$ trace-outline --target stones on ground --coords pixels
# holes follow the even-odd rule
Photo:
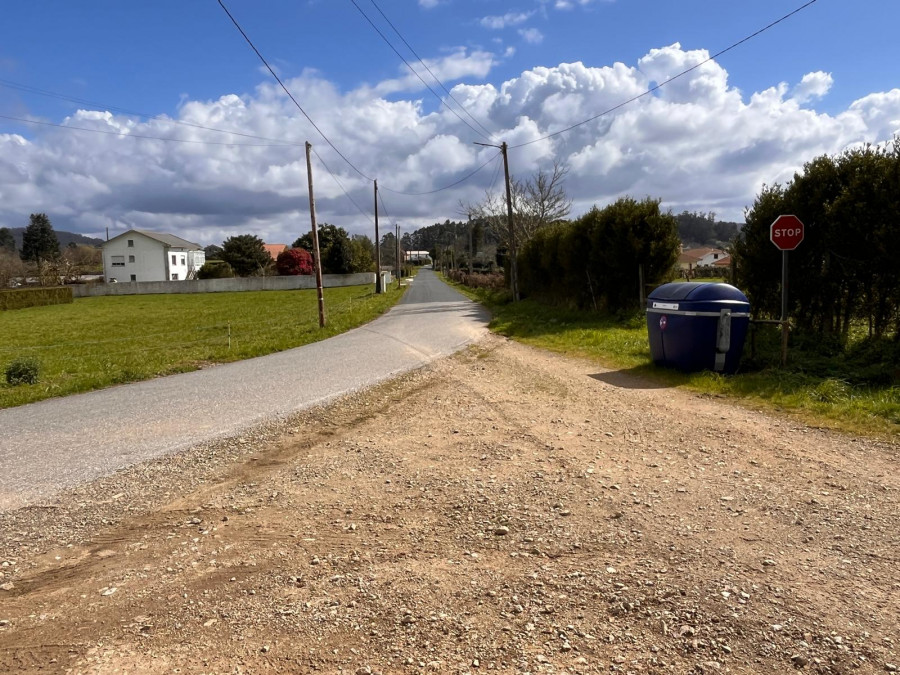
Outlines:
[[[790,658],[795,667],[801,668],[806,666],[809,662],[808,658],[801,654],[795,654]]]
[[[499,536],[506,536],[509,532],[509,528],[505,526],[498,526],[493,531],[494,535]]]

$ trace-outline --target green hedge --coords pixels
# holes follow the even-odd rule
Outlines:
[[[0,291],[0,310],[11,310],[32,307],[73,303],[73,296],[71,288],[65,287],[41,287],[39,288],[28,288],[4,291]]]

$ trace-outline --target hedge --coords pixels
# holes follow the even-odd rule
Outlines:
[[[73,303],[73,296],[71,288],[65,287],[39,287],[0,291],[0,310],[7,310],[22,309],[32,307]]]

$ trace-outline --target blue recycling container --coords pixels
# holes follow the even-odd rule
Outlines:
[[[648,295],[646,310],[651,356],[654,363],[687,372],[707,370],[729,374],[737,372],[749,324],[750,305],[746,296],[736,288],[726,283],[696,282],[676,282],[662,285]]]

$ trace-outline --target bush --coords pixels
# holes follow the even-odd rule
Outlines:
[[[8,310],[51,305],[73,303],[73,297],[71,288],[61,287],[28,288],[6,291],[0,291],[0,310]]]
[[[30,358],[18,358],[11,362],[7,367],[5,372],[6,380],[9,385],[15,386],[23,384],[33,384],[37,383],[40,369],[39,363],[36,359]]]
[[[232,268],[228,263],[220,260],[207,260],[197,273],[197,278],[202,280],[207,279],[232,278],[234,275]]]
[[[276,270],[278,275],[286,276],[293,275],[312,275],[314,272],[314,264],[312,256],[309,252],[301,248],[293,248],[282,251],[278,256],[275,263]]]

